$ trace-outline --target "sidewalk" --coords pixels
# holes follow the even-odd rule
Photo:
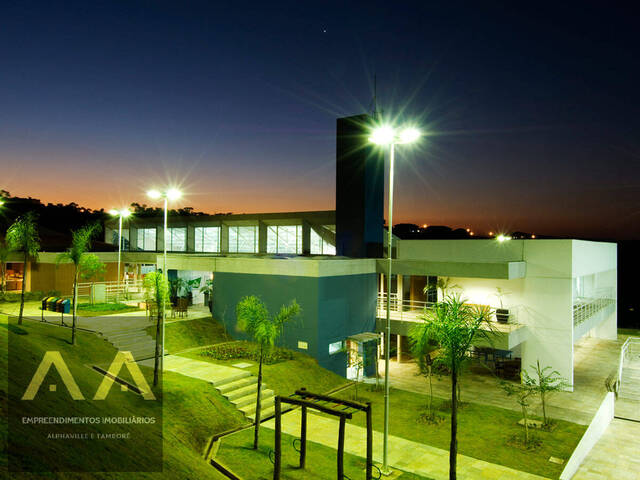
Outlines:
[[[444,450],[394,436],[389,436],[389,466],[437,480],[449,480],[449,452]],[[458,454],[457,461],[457,474],[460,479],[525,480],[542,480],[546,478]],[[308,412],[307,440],[337,449],[338,435],[338,421]],[[345,451],[351,454],[366,458],[366,429],[347,422],[345,432]],[[299,438],[301,410],[297,409],[282,416],[282,429],[285,433]],[[374,447],[373,456],[376,463],[382,463],[383,433],[374,430],[373,443]],[[267,428],[275,430],[275,420],[271,419],[261,425]]]

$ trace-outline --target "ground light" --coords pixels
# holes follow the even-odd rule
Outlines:
[[[384,417],[383,458],[382,473],[389,474],[388,458],[389,414],[389,369],[391,321],[390,316],[390,303],[392,260],[392,228],[394,172],[394,161],[395,145],[412,143],[418,140],[422,134],[416,127],[408,127],[398,130],[387,124],[374,129],[369,137],[369,141],[377,145],[389,147],[389,190],[388,213],[388,235],[387,252],[388,260],[387,283],[386,326],[385,332],[386,334],[384,343],[385,349],[385,370]]]
[[[121,262],[122,235],[122,224],[123,218],[129,217],[132,213],[127,209],[123,209],[119,210],[113,209],[108,212],[113,216],[119,217],[118,240],[118,262],[117,279],[116,302],[119,303],[120,284]]]
[[[163,275],[168,283],[167,260],[167,223],[168,201],[178,199],[182,196],[182,192],[176,188],[171,187],[163,191],[152,189],[147,192],[148,197],[155,199],[163,199],[164,222],[163,233]],[[160,370],[164,373],[165,340],[166,295],[163,295],[162,316],[161,347],[161,357],[160,355],[161,365]]]

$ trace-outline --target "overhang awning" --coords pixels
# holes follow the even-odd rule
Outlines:
[[[526,271],[526,262],[522,261],[487,262],[445,262],[414,260],[400,260],[394,259],[392,266],[392,273],[404,275],[427,275],[453,277],[504,279],[509,279],[524,278]],[[386,273],[388,270],[388,259],[376,259],[376,267],[377,273]]]

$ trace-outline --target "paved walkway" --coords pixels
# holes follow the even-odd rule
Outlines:
[[[614,419],[604,434],[588,455],[575,475],[572,480],[602,480],[606,479],[633,480],[640,478],[640,423]]]
[[[617,371],[620,348],[624,340],[621,336],[619,341],[604,340],[593,338],[584,338],[574,345],[574,391],[557,393],[550,396],[547,406],[547,412],[551,417],[585,425],[590,423],[606,394],[605,380],[612,371]],[[463,401],[472,400],[478,403],[521,411],[515,399],[507,397],[498,386],[498,380],[487,372],[477,370],[481,373],[465,373],[461,380]],[[419,374],[417,366],[413,360],[399,363],[392,359],[390,363],[391,387],[424,394],[428,394],[428,387],[425,378]],[[434,374],[433,381],[434,395],[446,398],[450,396],[450,378],[445,376],[439,377]],[[538,398],[533,398],[531,408],[534,414],[541,415],[541,407]],[[384,376],[384,361],[380,361],[379,373]]]
[[[389,465],[393,467],[437,480],[449,480],[449,452],[444,450],[394,436],[389,436]],[[458,455],[457,477],[462,479],[525,480],[540,480],[545,478],[539,476],[519,471],[462,455]],[[337,449],[338,433],[338,421],[308,412],[308,440]],[[366,457],[366,429],[347,422],[345,432],[345,452],[361,457]],[[301,409],[296,409],[282,416],[282,432],[299,437]],[[383,433],[374,431],[373,446],[374,463],[382,463]],[[275,429],[275,419],[262,423],[265,428]]]
[[[230,367],[173,355],[167,355],[164,359],[164,369],[190,377],[199,379],[213,384],[214,386],[247,376],[248,371],[238,368]],[[154,358],[140,362],[142,365],[153,366]]]

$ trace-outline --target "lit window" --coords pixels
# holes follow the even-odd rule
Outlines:
[[[220,227],[195,227],[195,252],[220,252]]]
[[[336,255],[336,250],[335,246],[330,243],[326,241],[312,228],[310,234],[310,253],[313,255]]]
[[[257,253],[258,247],[258,226],[229,226],[229,252],[234,253]]]
[[[156,251],[156,228],[142,228],[137,230],[137,250]]]
[[[337,341],[339,342],[334,342],[329,344],[329,353],[330,355],[338,353],[344,350],[344,341]]]
[[[124,250],[129,250],[129,229],[127,228],[123,228],[122,231],[122,242],[121,249]],[[112,231],[112,244],[116,246],[118,245],[119,230],[117,229],[116,229]]]
[[[302,225],[292,225],[290,226],[269,226],[267,230],[267,253],[286,254],[301,254],[302,250]]]
[[[167,235],[167,251],[186,251],[186,227],[179,227],[177,228],[168,228]]]

